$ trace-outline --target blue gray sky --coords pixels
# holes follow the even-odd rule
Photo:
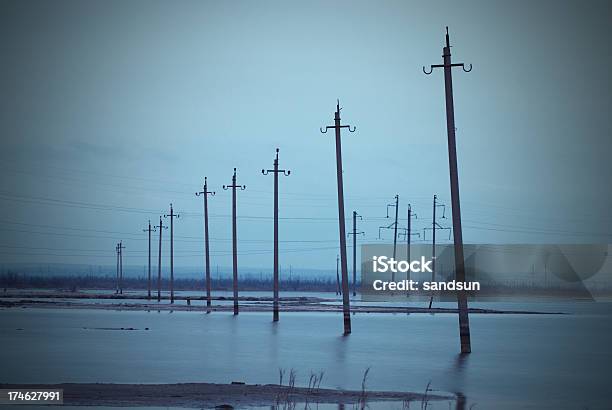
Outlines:
[[[210,199],[212,263],[228,267],[231,262],[231,194],[220,187],[231,182],[233,166],[238,168],[238,182],[248,187],[238,194],[240,266],[269,269],[272,262],[272,177],[261,175],[261,168],[271,168],[276,146],[280,148],[281,167],[292,171],[280,180],[282,266],[334,269],[338,245],[334,134],[320,134],[319,127],[332,124],[337,97],[341,100],[343,122],[357,126],[357,131],[343,136],[344,171],[347,217],[355,208],[364,218],[360,225],[366,243],[391,241],[391,231],[378,240],[378,226],[387,225],[386,206],[399,193],[401,225],[405,225],[407,202],[418,215],[416,230],[430,225],[432,194],[450,203],[443,78],[441,71],[425,77],[420,67],[440,63],[446,24],[450,27],[453,61],[473,64],[473,72],[454,71],[457,140],[465,241],[473,243],[609,243],[612,238],[612,194],[610,189],[612,140],[611,3],[606,1],[434,1],[321,1],[299,2],[271,1],[53,1],[0,1],[0,131],[2,135],[0,197],[0,261],[5,262],[114,264],[114,243],[124,240],[126,265],[146,264],[146,223],[167,212],[171,201],[182,217],[175,224],[176,267],[202,265],[202,201],[193,194],[201,189],[204,175],[218,195]]]

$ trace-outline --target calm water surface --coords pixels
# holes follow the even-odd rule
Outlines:
[[[114,311],[101,310],[15,309],[0,310],[0,382],[17,383],[102,382],[125,383],[229,382],[278,383],[278,368],[297,370],[299,385],[306,385],[311,371],[324,370],[323,387],[359,389],[364,369],[371,368],[367,384],[369,389],[423,392],[428,381],[436,391],[463,393],[475,408],[525,408],[610,409],[612,405],[609,383],[612,365],[612,303],[524,303],[480,303],[473,306],[572,313],[565,315],[471,315],[473,354],[463,357],[457,354],[459,347],[456,314],[358,314],[353,316],[353,334],[343,338],[341,315],[336,313],[282,313],[280,323],[273,324],[269,313],[244,313],[236,317],[229,313]],[[140,329],[132,331],[112,330],[120,327]]]

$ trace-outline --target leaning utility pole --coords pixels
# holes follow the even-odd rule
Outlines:
[[[262,174],[266,175],[271,172],[274,173],[274,230],[274,253],[273,270],[274,268],[273,277],[273,321],[279,321],[279,259],[278,234],[278,175],[281,173],[286,176],[290,176],[290,171],[280,170],[278,169],[279,163],[278,154],[280,149],[276,148],[276,156],[273,164],[274,170],[262,170]]]
[[[165,218],[168,217],[170,218],[170,274],[170,303],[173,304],[174,302],[174,286],[173,257],[173,224],[174,218],[179,218],[179,214],[174,214],[173,210],[173,206],[171,202],[170,207],[170,214],[163,215]]]
[[[353,296],[356,297],[356,248],[357,250],[356,239],[357,235],[365,233],[362,231],[357,233],[357,218],[362,219],[362,216],[358,215],[356,211],[353,211],[353,231],[347,235],[353,235]]]
[[[205,177],[205,181],[203,187],[203,191],[199,192],[196,192],[196,196],[203,195],[204,211],[204,225],[205,247],[205,277],[206,289],[207,309],[207,313],[210,313],[211,309],[211,280],[210,273],[209,250],[209,243],[208,220],[208,212],[207,199],[208,195],[214,196],[216,192],[211,192],[207,190],[207,177]]]
[[[436,263],[436,230],[441,229],[451,229],[443,227],[437,223],[436,218],[436,210],[439,206],[443,208],[443,214],[442,218],[445,219],[445,205],[437,203],[437,195],[433,195],[433,212],[432,227],[430,228],[432,231],[432,283],[435,279],[436,268],[435,270]],[[431,309],[433,301],[433,292],[429,302],[429,309]],[[424,228],[424,235],[425,237],[425,232],[428,228]]]
[[[167,226],[162,225],[162,218],[160,215],[159,220],[159,225],[153,228],[159,228],[159,239],[158,262],[158,267],[157,290],[157,301],[160,302],[161,300],[161,277],[162,245],[162,233],[163,229],[167,229]]]
[[[345,214],[344,205],[343,178],[341,144],[341,129],[346,128],[351,132],[356,131],[354,126],[352,130],[349,125],[341,125],[339,101],[338,100],[334,120],[334,126],[326,126],[325,130],[320,129],[321,133],[326,133],[328,129],[335,129],[336,160],[337,170],[338,203],[340,248],[342,279],[343,312],[344,326],[344,334],[351,334],[351,329],[349,291],[346,246]]]
[[[148,232],[148,272],[147,293],[147,299],[150,300],[151,298],[151,232],[155,232],[155,230],[151,225],[151,221],[149,220],[147,229],[143,229],[143,232]]]
[[[424,74],[431,74],[434,68],[444,68],[447,129],[449,161],[453,226],[455,261],[455,274],[457,282],[465,282],[466,278],[462,233],[460,205],[456,146],[453,93],[452,80],[452,67],[456,67],[460,66],[466,72],[472,71],[472,65],[467,71],[463,63],[457,63],[453,64],[451,61],[450,43],[448,31],[448,27],[446,27],[446,45],[443,49],[443,64],[439,65],[432,65],[428,73],[423,66]],[[467,295],[466,291],[462,290],[457,293],[459,320],[461,351],[463,353],[471,353],[471,347]]]
[[[126,248],[122,245],[122,241],[118,244],[119,258],[119,288],[120,294],[123,294],[123,278],[122,259],[122,250]]]
[[[246,186],[242,185],[242,186],[236,184],[236,169],[235,167],[232,179],[232,185],[227,186],[223,185],[223,189],[226,190],[232,187],[232,228],[233,260],[233,288],[234,310],[234,315],[239,315],[238,294],[238,280],[237,257],[237,229],[236,206],[236,188],[240,188],[241,190],[245,190]]]

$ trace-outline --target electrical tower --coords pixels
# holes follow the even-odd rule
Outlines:
[[[344,328],[344,335],[351,334],[350,304],[349,297],[348,268],[346,250],[346,240],[345,217],[344,202],[343,179],[341,144],[341,129],[345,128],[352,132],[356,131],[354,126],[352,130],[349,125],[341,125],[339,101],[338,99],[337,106],[334,118],[334,126],[328,126],[324,129],[320,129],[321,133],[325,133],[330,129],[335,129],[336,160],[338,199],[338,212],[340,247],[342,282],[343,310]]]
[[[457,160],[454,111],[453,91],[452,80],[452,67],[461,67],[465,72],[469,72],[473,69],[470,63],[469,69],[466,69],[464,63],[452,63],[450,49],[451,49],[448,31],[448,27],[446,27],[446,44],[443,48],[443,64],[432,65],[429,72],[423,67],[424,74],[431,74],[434,68],[444,68],[447,129],[449,162],[451,194],[451,204],[453,223],[454,249],[455,257],[455,277],[458,282],[464,282],[466,280],[462,233]],[[463,290],[457,292],[459,319],[460,341],[462,353],[471,353],[471,347],[467,296],[467,292]]]
[[[170,205],[170,214],[163,215],[165,218],[168,217],[170,218],[170,303],[173,304],[174,302],[174,282],[173,259],[173,224],[174,218],[179,218],[179,214],[174,214],[172,202]]]
[[[148,272],[147,293],[147,299],[150,300],[151,298],[151,233],[157,231],[151,226],[151,222],[149,219],[148,224],[148,228],[144,229],[143,228],[143,232],[148,232]]]
[[[207,177],[205,177],[205,181],[203,187],[203,191],[194,193],[197,196],[203,196],[204,216],[204,224],[205,254],[205,276],[207,308],[207,313],[210,313],[212,304],[211,297],[211,281],[210,272],[209,249],[208,215],[208,206],[207,202],[208,195],[214,196],[216,192],[210,192],[207,188]]]
[[[356,248],[357,250],[356,239],[357,235],[365,234],[363,231],[357,232],[357,217],[362,221],[362,216],[358,215],[356,211],[353,211],[353,231],[348,234],[353,236],[353,296],[356,297]]]
[[[223,189],[227,190],[232,187],[232,233],[233,255],[233,288],[234,310],[234,315],[239,315],[238,294],[238,279],[237,256],[237,230],[236,207],[236,189],[245,190],[246,186],[237,185],[236,180],[236,169],[235,167],[232,179],[232,185],[227,186],[223,185]]]
[[[278,236],[278,175],[281,173],[286,176],[290,176],[290,171],[279,170],[279,160],[278,155],[280,149],[276,148],[276,156],[274,161],[272,170],[262,170],[263,175],[270,173],[274,173],[274,209],[273,213],[274,221],[274,250],[273,273],[273,321],[279,321],[279,255]]]
[[[157,290],[157,301],[160,302],[161,300],[161,275],[162,263],[161,265],[162,259],[162,233],[163,229],[167,229],[167,226],[162,225],[162,218],[160,215],[159,220],[159,225],[153,227],[159,230],[159,238],[158,261],[158,267]]]

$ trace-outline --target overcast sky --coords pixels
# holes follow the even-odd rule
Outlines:
[[[290,177],[280,177],[281,265],[335,269],[338,241],[334,133],[320,134],[319,127],[332,124],[337,97],[341,100],[343,122],[357,127],[357,132],[343,135],[344,172],[347,218],[355,208],[364,218],[359,228],[367,233],[360,240],[378,242],[378,226],[387,225],[386,206],[399,193],[401,225],[405,225],[407,202],[420,218],[413,225],[418,232],[431,223],[432,194],[450,205],[443,74],[423,75],[422,65],[440,64],[446,24],[450,27],[453,61],[473,64],[473,72],[454,71],[457,141],[465,241],[473,243],[609,243],[612,239],[612,162],[612,99],[610,27],[612,8],[610,1],[441,1],[319,1],[297,2],[275,1],[0,1],[0,128],[2,135],[0,197],[0,261],[15,262],[114,264],[114,243],[124,240],[126,265],[146,264],[146,223],[167,212],[171,201],[181,217],[175,224],[176,267],[202,265],[202,200],[193,193],[201,190],[204,175],[217,195],[209,200],[212,264],[231,265],[231,194],[220,186],[231,183],[232,169],[238,167],[238,182],[248,188],[238,193],[240,267],[269,268],[272,263],[272,176],[261,176],[261,168],[271,168],[276,146],[280,148],[280,167],[291,170]],[[391,241],[390,230],[382,238]],[[439,222],[450,227],[450,219]]]

